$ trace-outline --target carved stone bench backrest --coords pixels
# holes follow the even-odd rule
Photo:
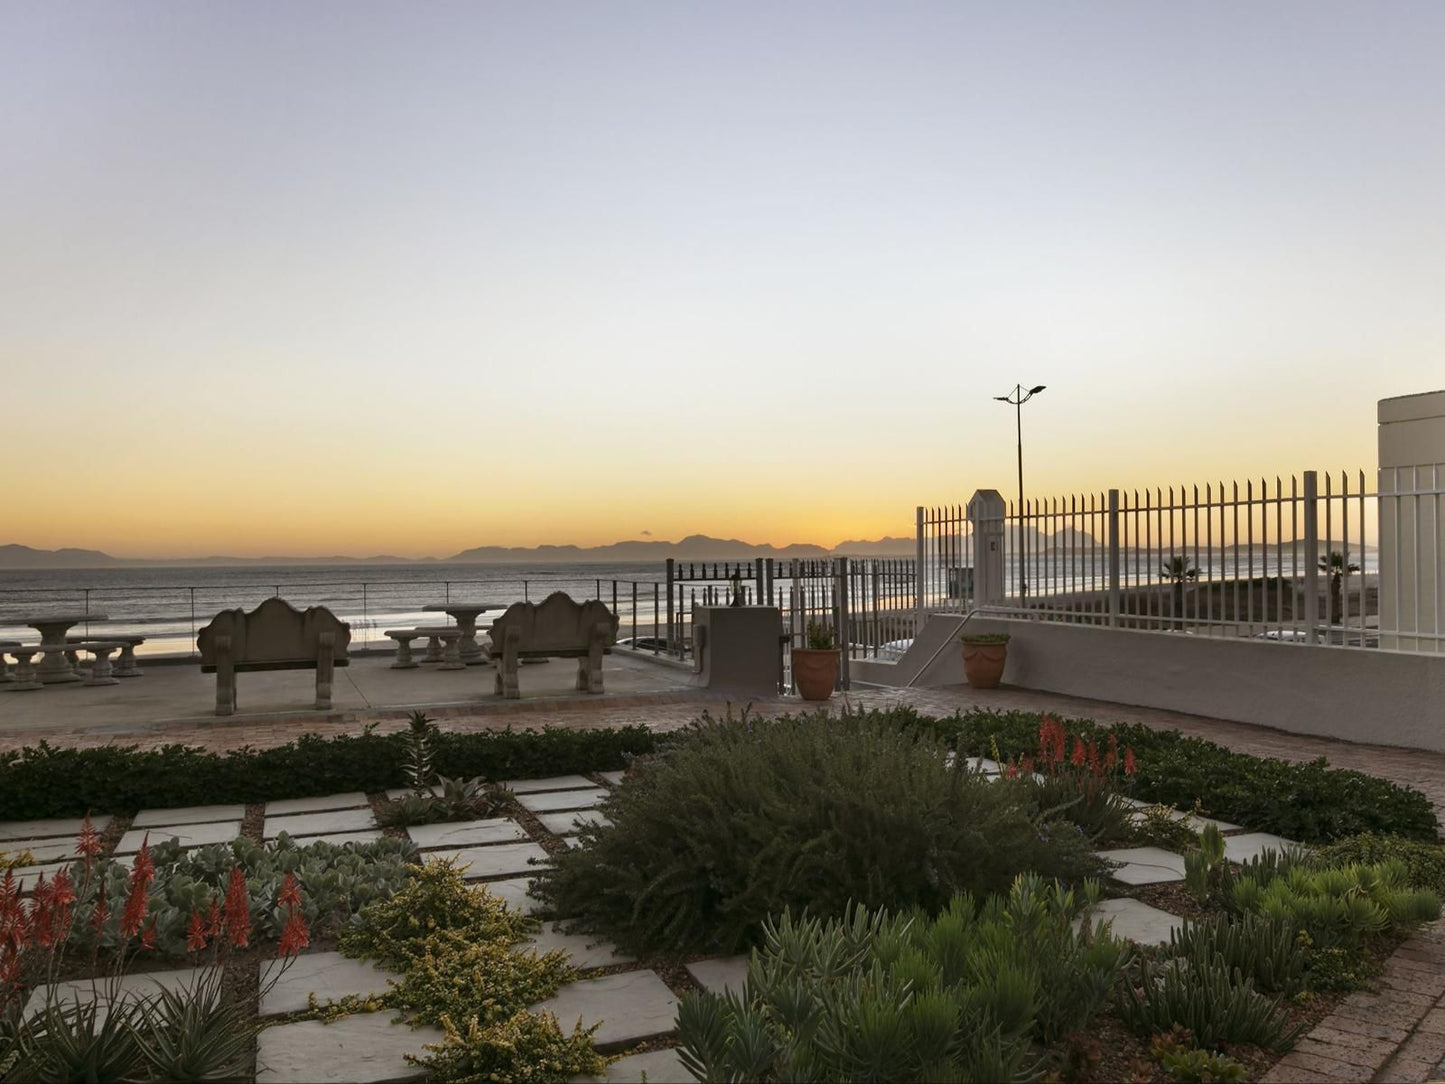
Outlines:
[[[590,600],[580,604],[561,591],[552,594],[539,604],[525,602],[514,604],[493,622],[491,633],[493,643],[499,646],[504,643],[509,629],[517,629],[520,634],[519,651],[586,651],[589,646],[592,631],[597,624],[605,624],[609,630],[606,640],[607,647],[615,644],[619,619],[600,600]]]
[[[229,636],[231,657],[235,664],[317,660],[322,633],[332,633],[332,658],[336,660],[347,659],[351,628],[323,607],[310,607],[302,613],[279,597],[272,597],[248,614],[240,608],[220,612],[198,635],[198,646],[203,666],[216,664],[216,637]]]

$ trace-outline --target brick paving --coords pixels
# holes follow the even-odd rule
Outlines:
[[[1266,1084],[1302,1081],[1379,1082],[1414,1084],[1445,1078],[1445,919],[1424,927],[1409,938],[1386,963],[1375,992],[1360,991],[1348,996],[1261,1079]]]

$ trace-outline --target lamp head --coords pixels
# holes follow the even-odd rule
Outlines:
[[[1040,393],[1045,390],[1046,386],[1040,385],[1030,389],[1028,394],[1032,395]]]

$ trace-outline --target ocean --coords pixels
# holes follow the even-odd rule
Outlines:
[[[322,605],[352,625],[353,645],[379,644],[385,629],[449,622],[445,614],[423,612],[422,606],[453,600],[495,602],[538,601],[558,589],[578,599],[600,597],[620,615],[623,636],[630,634],[636,589],[636,622],[652,630],[655,592],[665,621],[665,565],[654,563],[445,565],[433,564],[255,565],[240,567],[171,566],[90,569],[0,570],[0,640],[38,641],[38,635],[23,618],[57,612],[106,614],[109,620],[76,626],[71,634],[145,636],[142,655],[191,653],[197,632],[219,611],[237,607],[252,609],[266,598],[279,595],[298,608]]]

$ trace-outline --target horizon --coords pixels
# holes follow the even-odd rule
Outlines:
[[[1375,465],[1375,400],[1436,387],[1445,331],[1436,284],[1444,280],[1445,68],[1437,64],[1445,7],[1328,1],[1227,9],[1205,4],[740,4],[724,7],[316,3],[16,6],[0,48],[5,168],[0,170],[1,275],[10,303],[4,419],[15,450],[35,457],[8,480],[6,535],[35,549],[92,548],[122,557],[392,554],[702,535],[816,545],[910,533],[914,505],[961,503],[977,488],[1014,489],[1015,414],[992,399],[1019,384],[1048,386],[1022,413],[1028,496]]]

